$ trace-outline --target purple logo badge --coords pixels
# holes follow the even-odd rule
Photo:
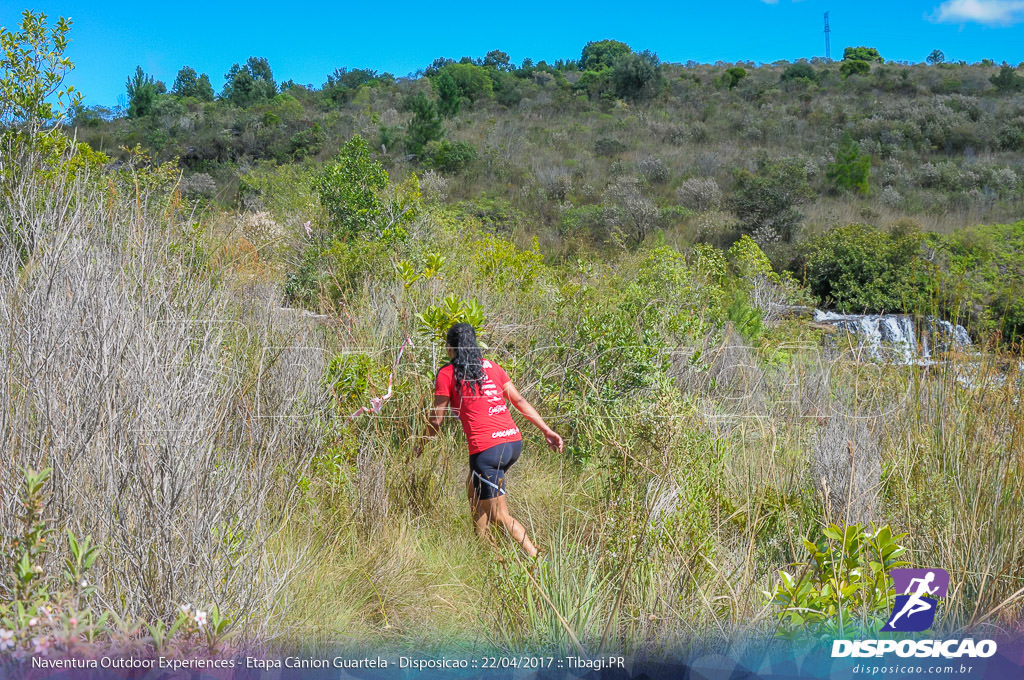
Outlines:
[[[930,628],[934,621],[936,607],[939,599],[947,595],[949,583],[949,573],[943,569],[937,568],[916,569],[912,568],[899,568],[890,571],[897,594],[891,616],[881,631],[919,632]]]

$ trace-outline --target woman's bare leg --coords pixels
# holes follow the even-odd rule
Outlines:
[[[528,537],[525,527],[517,520],[509,514],[504,495],[491,499],[479,500],[474,513],[474,519],[478,533],[486,533],[488,522],[495,522],[503,526],[514,541],[520,544],[528,556],[535,557],[538,553],[537,549]]]
[[[466,486],[471,515],[475,530],[478,536],[496,546],[493,538],[488,531],[489,521],[489,515],[480,505],[480,501],[472,481],[472,470],[466,480]]]

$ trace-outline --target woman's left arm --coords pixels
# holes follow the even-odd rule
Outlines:
[[[504,387],[504,395],[522,414],[525,418],[541,430],[548,444],[553,450],[561,452],[563,448],[563,440],[556,432],[549,427],[535,409],[518,391],[510,380]]]

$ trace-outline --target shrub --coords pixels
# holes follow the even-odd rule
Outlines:
[[[854,75],[862,75],[870,72],[870,65],[867,61],[857,60],[844,60],[840,65],[840,72],[844,78]]]
[[[616,226],[625,232],[625,236],[635,244],[642,243],[652,229],[656,226],[659,214],[656,204],[644,194],[641,183],[634,177],[620,177],[606,189],[606,200],[613,207],[609,215],[614,221]]]
[[[888,232],[866,224],[850,224],[830,231],[809,241],[802,246],[795,271],[803,272],[806,285],[825,304],[833,304],[844,311],[857,312],[886,312],[916,310],[919,302],[926,298],[927,291],[923,288],[921,273],[923,262],[918,258],[923,236],[916,230],[903,228]]]
[[[787,82],[801,80],[805,80],[811,82],[817,82],[817,73],[813,67],[807,63],[796,63],[787,67],[780,76],[780,82]]]
[[[433,141],[428,143],[424,151],[425,159],[427,165],[443,172],[456,173],[471,165],[477,159],[477,151],[472,145],[464,142],[458,142],[452,143],[447,140],[443,140],[439,142]]]
[[[623,152],[627,149],[626,145],[616,139],[607,137],[598,137],[594,143],[594,153],[599,156],[606,157],[610,157],[615,156]]]
[[[735,184],[733,193],[727,204],[740,220],[742,229],[755,237],[758,242],[764,244],[780,239],[789,241],[801,216],[796,207],[810,200],[813,194],[808,181],[805,165],[797,159],[764,160],[757,174],[744,170],[737,170],[734,174]]]
[[[807,633],[840,638],[875,632],[886,622],[896,594],[892,587],[888,573],[891,569],[906,566],[903,556],[906,549],[898,543],[906,534],[894,535],[887,525],[872,531],[858,524],[843,526],[832,524],[825,528],[821,537],[815,542],[803,539],[809,557],[806,562],[794,564],[791,570],[796,576],[785,570],[779,572],[780,582],[771,593],[765,593],[776,608],[776,615],[780,622],[779,635],[792,636]]]
[[[731,67],[725,71],[722,77],[722,82],[730,89],[734,89],[739,82],[747,76],[747,72],[745,68],[741,67]]]
[[[882,63],[883,59],[876,48],[860,46],[858,47],[845,47],[844,52],[843,61],[858,61]]]
[[[575,238],[585,237],[599,241],[605,240],[607,236],[605,212],[605,207],[601,205],[584,205],[566,210],[562,215],[558,228],[559,234],[564,237]]]
[[[716,180],[710,177],[704,178],[691,178],[682,182],[676,193],[677,198],[681,204],[693,210],[704,211],[717,209],[721,205],[722,193]]]
[[[647,156],[638,160],[638,170],[640,175],[648,182],[652,184],[660,184],[665,182],[669,179],[670,173],[668,166],[660,159],[653,156]]]
[[[655,54],[645,50],[644,52],[628,54],[616,60],[611,73],[611,80],[616,96],[631,101],[638,101],[651,98],[660,90],[664,82],[660,62]]]

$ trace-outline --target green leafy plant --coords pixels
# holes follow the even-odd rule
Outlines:
[[[381,195],[388,183],[388,174],[381,164],[371,158],[367,143],[360,135],[354,135],[342,148],[336,161],[327,165],[321,173],[315,177],[313,184],[337,237],[345,237],[366,233],[375,233],[385,210],[385,202]]]
[[[888,525],[874,530],[855,524],[843,527],[833,524],[825,528],[821,537],[815,543],[805,538],[804,545],[808,554],[807,562],[793,564],[791,570],[779,571],[780,581],[772,592],[764,592],[776,610],[779,635],[792,637],[804,632],[844,638],[854,632],[876,631],[885,621],[891,609],[895,594],[888,573],[892,569],[907,565],[903,558],[906,549],[898,543],[906,534],[893,535]]]
[[[63,80],[75,66],[64,54],[68,44],[71,21],[61,16],[53,28],[48,28],[46,14],[24,10],[20,30],[14,31],[0,26],[0,126],[23,123],[32,133],[42,126],[60,124],[67,112],[76,108],[81,103],[81,94],[72,86],[63,87]]]
[[[426,260],[424,268],[420,271],[410,262],[406,260],[399,261],[396,266],[396,270],[405,287],[409,289],[417,280],[424,279],[430,279],[441,275],[441,269],[447,260],[447,257],[435,252],[426,254]]]
[[[479,331],[485,322],[485,313],[476,299],[465,301],[454,294],[450,294],[442,300],[441,305],[430,305],[421,313],[415,314],[419,324],[419,329],[422,334],[436,341],[442,341],[445,337],[448,330],[454,323],[468,323]]]

